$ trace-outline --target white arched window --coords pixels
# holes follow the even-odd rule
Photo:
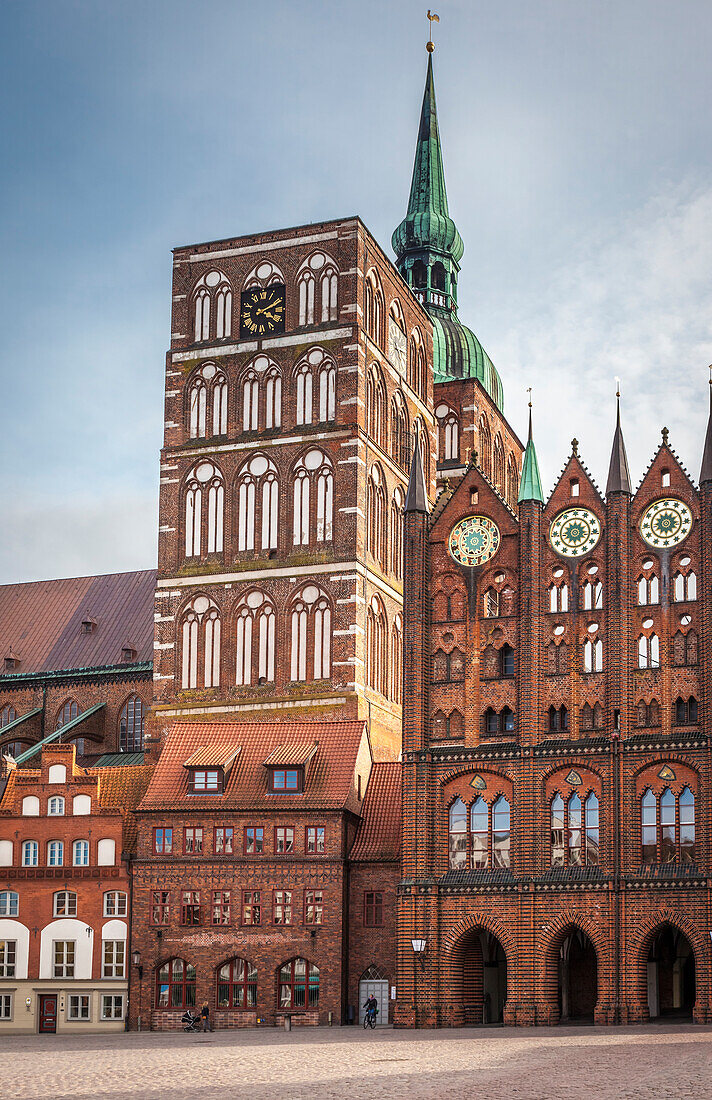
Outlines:
[[[333,466],[328,456],[316,447],[306,453],[297,463],[294,469],[293,510],[293,545],[308,545],[312,540],[311,531],[315,531],[316,542],[332,541],[333,535]],[[315,518],[311,516],[311,500],[315,500]],[[313,490],[311,482],[315,482]]]
[[[600,639],[594,640],[588,639],[584,642],[583,653],[584,672],[597,672],[602,671],[602,665],[603,645]]]
[[[225,377],[221,372],[216,374],[213,383],[212,397],[213,435],[223,435],[227,434],[228,428],[228,385]]]
[[[239,686],[248,685],[254,682],[273,682],[275,677],[275,655],[276,621],[275,607],[270,597],[259,591],[251,591],[241,599],[237,611],[236,640],[236,682]]]
[[[641,635],[638,639],[638,668],[658,668],[660,664],[659,639],[655,632],[647,635]]]
[[[89,841],[83,840],[75,840],[73,844],[73,866],[89,866]]]
[[[333,421],[336,417],[336,369],[333,364],[329,363],[322,368],[319,375],[319,422]]]
[[[378,446],[383,447],[384,439],[386,412],[386,391],[382,373],[375,363],[368,371],[366,379],[366,432],[374,440]]]
[[[232,288],[225,274],[213,269],[200,278],[194,290],[194,337],[196,342],[210,340],[212,333],[212,318],[215,318],[215,338],[222,339],[231,335],[232,308]]]
[[[207,363],[193,376],[188,389],[188,412],[189,434],[191,438],[202,438],[209,434],[216,435],[227,433],[227,405],[228,395],[227,382],[223,373],[217,369],[214,363]],[[208,413],[209,409],[212,417],[212,424],[208,424]]]
[[[398,578],[402,578],[403,549],[404,492],[400,486],[396,486],[391,504],[390,529],[391,571]]]
[[[403,630],[401,614],[396,614],[391,634],[391,676],[390,695],[393,701],[398,704],[402,704],[402,660]]]
[[[207,387],[203,377],[198,377],[192,384],[189,391],[190,438],[195,438],[207,436]]]
[[[373,465],[370,471],[367,488],[367,529],[368,549],[370,553],[381,566],[385,567],[386,549],[386,504],[385,481],[382,469],[377,465]]]
[[[259,405],[259,384],[257,376],[254,371],[250,369],[244,377],[242,385],[243,401],[243,431],[258,431]]]
[[[325,592],[315,585],[308,585],[293,599],[290,610],[291,656],[291,677],[292,681],[324,679],[330,677],[331,663],[331,606]]]
[[[440,404],[436,409],[437,445],[438,456],[441,461],[452,461],[459,459],[459,423],[458,418],[454,411],[446,404]]]
[[[314,323],[314,309],[316,280],[313,272],[307,269],[302,271],[298,277],[299,291],[299,326],[310,325]]]
[[[320,279],[321,303],[321,323],[338,320],[338,275],[335,265],[330,263],[322,272]]]
[[[385,696],[386,693],[387,655],[387,623],[385,611],[381,600],[376,596],[372,596],[369,604],[367,616],[366,650],[367,666],[367,686]]]
[[[385,309],[384,296],[379,277],[375,269],[371,269],[367,275],[365,283],[365,328],[370,338],[381,347],[383,347],[383,324]]]
[[[281,396],[282,384],[281,375],[277,367],[271,367],[267,375],[265,391],[265,425],[267,429],[281,426]]]
[[[220,680],[220,671],[221,627],[219,610],[214,602],[207,597],[201,595],[194,598],[184,611],[181,626],[181,684],[183,689],[193,689],[199,687],[218,687]]]
[[[204,545],[208,554],[223,552],[224,485],[221,472],[211,462],[200,462],[188,475],[185,485],[185,557],[200,557]]]
[[[313,409],[313,384],[312,371],[306,362],[297,368],[296,375],[296,423],[300,425],[312,423]]]
[[[239,473],[237,482],[238,514],[238,551],[254,550],[256,545],[256,532],[258,528],[257,506],[259,501],[259,525],[261,533],[260,544],[262,550],[276,548],[278,544],[279,487],[276,467],[272,461],[261,454],[257,454],[244,464]]]

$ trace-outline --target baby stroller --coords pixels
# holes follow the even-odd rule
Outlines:
[[[200,1017],[197,1015],[193,1015],[189,1009],[187,1009],[181,1019],[183,1026],[183,1030],[186,1032],[198,1032],[200,1029]]]

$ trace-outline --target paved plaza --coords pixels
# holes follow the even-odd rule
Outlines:
[[[584,1096],[593,1100],[654,1100],[712,1097],[712,1028],[690,1026],[629,1028],[489,1029],[366,1032],[353,1028],[227,1032],[202,1035],[175,1033],[59,1037],[55,1036],[9,1037],[2,1042],[2,1060],[8,1095],[15,1100],[129,1100],[223,1100],[249,1097],[253,1100],[376,1100],[380,1098],[461,1098],[475,1096],[480,1100],[554,1100]]]

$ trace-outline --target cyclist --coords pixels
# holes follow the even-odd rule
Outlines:
[[[370,994],[363,1006],[366,1010],[366,1020],[371,1026],[375,1026],[376,1017],[378,1012],[378,1004],[374,995]]]

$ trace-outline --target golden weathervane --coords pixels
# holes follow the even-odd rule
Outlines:
[[[429,39],[426,46],[427,51],[431,53],[434,51],[434,43],[432,40],[432,26],[433,22],[440,22],[439,15],[435,13],[431,13],[430,9],[428,9],[427,16],[429,23]]]

